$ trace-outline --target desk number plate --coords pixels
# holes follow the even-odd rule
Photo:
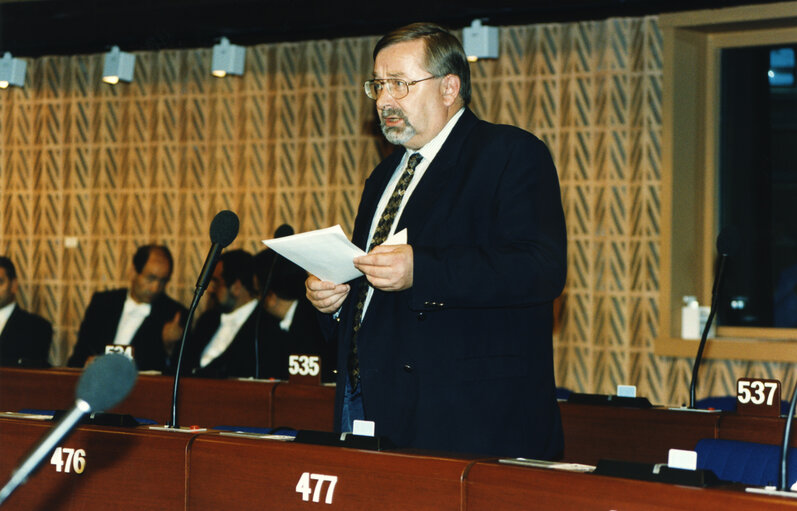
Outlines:
[[[302,501],[311,501],[315,503],[319,503],[323,500],[324,504],[332,504],[336,485],[338,480],[338,476],[304,472],[301,476],[296,487],[296,492],[302,495]]]
[[[82,474],[86,466],[86,452],[82,449],[76,449],[64,447],[58,447],[54,450],[49,463],[55,467],[56,472],[71,473]]]
[[[777,380],[746,378],[741,378],[737,380],[737,413],[744,415],[769,416],[776,417],[780,415],[781,396],[781,383]]]

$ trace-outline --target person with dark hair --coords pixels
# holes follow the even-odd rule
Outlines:
[[[82,367],[94,357],[105,353],[107,345],[131,346],[138,370],[166,371],[168,367],[171,353],[182,335],[187,311],[185,307],[165,294],[164,290],[171,277],[173,269],[173,258],[167,246],[149,244],[139,247],[134,255],[129,272],[130,287],[94,293],[83,317],[75,346],[67,364],[72,367]]]
[[[306,298],[304,284],[307,274],[301,267],[280,256],[275,257],[273,250],[266,249],[255,255],[255,281],[262,300],[263,314],[260,321],[259,336],[262,349],[259,358],[261,378],[273,378],[285,380],[289,378],[289,356],[294,355],[318,355],[321,367],[321,377],[323,381],[335,381],[335,344],[326,342],[320,328],[315,309]],[[263,285],[268,285],[268,289],[263,289]]]
[[[187,375],[212,378],[243,377],[252,377],[255,373],[255,330],[257,301],[254,280],[254,257],[246,251],[238,249],[222,253],[215,267],[207,292],[211,305],[198,319],[184,348],[182,371]]]
[[[545,143],[523,129],[480,121],[467,107],[471,95],[470,74],[463,47],[453,35],[435,24],[419,23],[400,28],[384,36],[375,46],[373,76],[363,84],[367,96],[374,100],[382,132],[388,141],[400,147],[374,168],[364,186],[351,241],[368,252],[353,261],[364,277],[339,285],[310,276],[306,282],[308,298],[322,314],[326,334],[338,338],[336,427],[349,432],[354,419],[374,420],[376,434],[392,440],[397,446],[488,455],[554,459],[563,453],[563,437],[555,390],[552,341],[553,303],[564,287],[566,272],[566,233],[557,172]]]
[[[0,365],[5,366],[34,367],[49,367],[48,357],[53,333],[51,323],[38,315],[24,310],[15,302],[18,289],[17,271],[13,263],[8,257],[0,256]]]

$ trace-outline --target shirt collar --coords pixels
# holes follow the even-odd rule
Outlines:
[[[407,149],[407,153],[406,157],[416,152],[420,153],[423,157],[423,161],[427,162],[431,162],[439,151],[456,124],[466,109],[463,107],[458,111],[456,112],[437,135],[418,150],[413,150]]]
[[[283,318],[280,322],[280,326],[281,330],[285,331],[289,330],[292,324],[296,309],[298,304],[298,300],[294,300]]]
[[[253,299],[229,313],[221,313],[221,323],[225,325],[232,324],[238,325],[243,324],[255,308],[258,302],[256,299]]]
[[[7,305],[1,308],[0,309],[0,321],[7,321],[10,316],[13,312],[16,305],[16,302],[12,302]]]
[[[128,293],[124,306],[123,311],[123,315],[132,314],[140,317],[144,317],[149,316],[152,307],[150,303],[137,303]]]

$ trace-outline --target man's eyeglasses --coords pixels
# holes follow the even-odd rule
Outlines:
[[[395,99],[401,99],[407,96],[409,92],[409,87],[418,83],[435,78],[439,76],[430,76],[425,78],[408,82],[403,80],[395,79],[377,79],[369,80],[364,83],[364,89],[367,96],[371,99],[376,100],[384,89]]]

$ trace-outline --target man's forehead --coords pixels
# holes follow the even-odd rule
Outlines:
[[[425,44],[423,40],[414,40],[412,41],[400,42],[386,47],[378,53],[374,62],[374,76],[382,74],[386,77],[404,78],[409,73],[417,72],[419,70],[424,70]]]

